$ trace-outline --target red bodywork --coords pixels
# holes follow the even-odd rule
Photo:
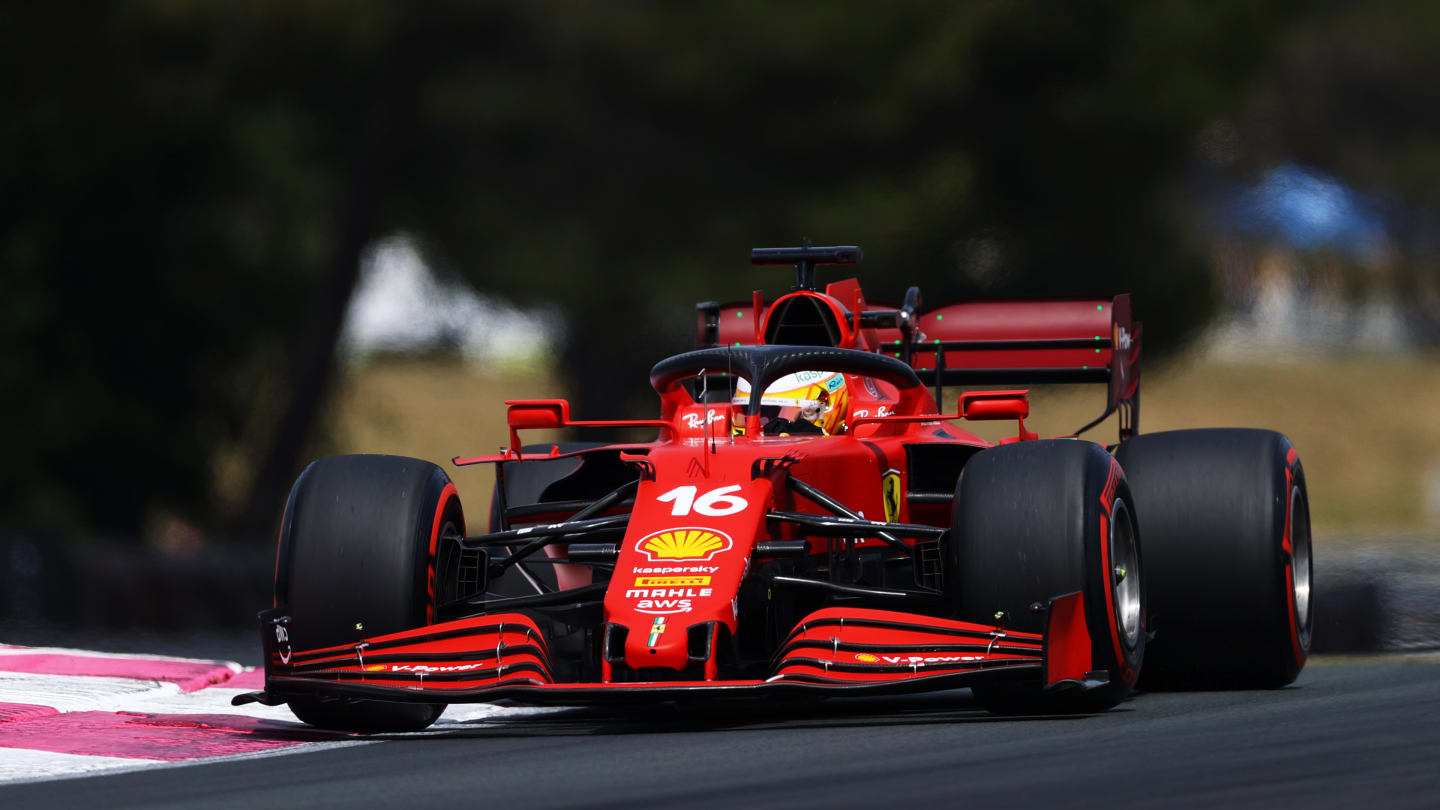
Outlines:
[[[1054,594],[1045,636],[1007,631],[990,616],[947,618],[933,603],[943,601],[943,589],[910,611],[831,605],[808,612],[777,638],[764,669],[744,678],[727,673],[721,650],[743,632],[742,587],[757,568],[780,555],[769,544],[805,540],[812,561],[887,549],[882,537],[829,538],[773,514],[836,516],[786,484],[794,478],[828,495],[861,518],[890,524],[949,528],[951,507],[942,491],[924,492],[911,457],[920,447],[961,454],[991,445],[949,420],[1015,419],[1014,442],[1037,438],[1023,426],[1029,405],[1025,390],[971,392],[959,399],[959,414],[943,415],[929,389],[848,373],[848,430],[835,436],[764,436],[757,415],[729,403],[701,403],[681,384],[656,384],[662,406],[658,420],[577,422],[564,399],[508,402],[511,444],[494,455],[454,459],[456,465],[530,463],[574,456],[559,451],[523,453],[519,431],[568,427],[645,427],[659,430],[654,442],[607,446],[639,474],[612,566],[558,565],[560,586],[588,587],[593,573],[608,571],[597,638],[598,676],[587,680],[560,679],[548,633],[526,610],[494,610],[324,650],[292,651],[284,644],[283,617],[270,617],[275,633],[267,632],[267,690],[254,698],[276,702],[288,695],[313,694],[434,702],[501,699],[566,703],[692,695],[760,695],[807,690],[845,694],[945,688],[1001,679],[1028,679],[1051,686],[1088,683],[1092,647],[1079,594]],[[861,313],[886,310],[866,303],[855,279],[832,283],[823,291],[798,290],[764,306],[758,296],[747,305],[702,306],[701,344],[752,345],[777,329],[769,320],[790,302],[828,312],[837,347],[907,358],[917,373],[934,372],[939,362],[959,380],[1068,379],[1109,383],[1110,411],[1138,399],[1139,328],[1131,319],[1129,298],[966,302],[919,314],[908,333],[892,326],[866,326]],[[575,514],[558,510],[507,528],[523,533]],[[563,557],[565,544],[547,551]]]

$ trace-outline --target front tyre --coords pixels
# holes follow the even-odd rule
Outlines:
[[[440,537],[464,534],[464,516],[458,494],[446,474],[436,465],[415,459],[377,455],[349,455],[314,461],[299,477],[290,492],[281,531],[276,570],[276,604],[290,615],[291,641],[297,649],[315,649],[422,626],[433,621],[436,551]],[[414,731],[430,726],[445,708],[443,704],[419,704],[347,699],[295,698],[288,703],[299,720],[321,728],[372,733]]]
[[[1086,621],[1092,640],[1091,658],[1095,670],[1108,671],[1108,685],[1089,690],[1070,689],[1047,692],[1032,684],[994,684],[972,688],[984,708],[1002,714],[1099,712],[1118,704],[1132,690],[1145,655],[1145,582],[1133,502],[1122,470],[1100,446],[1073,439],[1022,442],[988,449],[974,456],[966,465],[958,483],[953,514],[950,564],[960,618],[984,623],[1004,613],[1007,628],[1043,634],[1046,615],[1031,611],[1031,605],[1077,591],[1083,592]]]

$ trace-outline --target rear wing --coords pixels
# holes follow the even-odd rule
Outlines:
[[[1105,412],[1075,433],[1085,432],[1118,411],[1121,442],[1138,433],[1141,323],[1133,319],[1130,296],[983,300],[955,303],[914,315],[913,320],[865,317],[895,314],[897,310],[864,303],[860,296],[838,295],[840,284],[832,284],[824,297],[836,301],[838,325],[852,347],[891,354],[913,366],[920,378],[936,386],[938,403],[943,385],[975,386],[1062,383],[1106,383],[1109,392]],[[697,305],[697,344],[702,347],[763,343],[769,307],[757,293],[750,302],[719,303],[707,302]],[[856,302],[863,311],[854,331],[849,328]]]
[[[1101,416],[1075,432],[1080,433],[1119,411],[1121,441],[1132,437],[1138,428],[1141,325],[1133,317],[1128,293],[1109,298],[1013,299],[960,302],[924,312],[909,336],[898,329],[877,330],[881,351],[893,352],[910,363],[921,377],[940,385],[998,385],[1064,383],[1105,383],[1108,388],[1107,408]]]

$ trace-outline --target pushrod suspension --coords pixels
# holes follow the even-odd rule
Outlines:
[[[816,488],[792,476],[786,477],[790,488],[820,506],[839,516],[880,526],[888,525],[867,520]],[[908,557],[913,555],[913,548],[888,531],[878,529],[873,535]]]
[[[596,532],[615,527],[608,525],[601,526],[589,525],[596,521],[588,520],[594,515],[602,513],[627,497],[638,485],[638,479],[626,483],[582,509],[565,522],[537,528],[551,530],[568,526],[573,527],[558,537],[550,533],[540,535],[522,545],[503,559],[492,564],[492,576],[500,576],[506,570],[545,546],[562,542],[565,535]],[[527,537],[535,535],[535,531],[525,529],[513,530]],[[628,521],[628,515],[610,518],[623,518],[621,526]]]

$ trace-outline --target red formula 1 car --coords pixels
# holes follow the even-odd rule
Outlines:
[[[236,700],[289,705],[299,718],[316,726],[367,731],[410,731],[432,724],[446,703],[499,700],[551,703],[866,695],[970,687],[983,707],[1001,713],[1091,712],[1114,706],[1138,681],[1152,687],[1274,687],[1296,678],[1309,646],[1311,561],[1306,484],[1296,452],[1282,435],[1260,430],[1214,429],[1138,435],[1140,333],[1127,297],[961,302],[922,312],[915,287],[899,309],[870,305],[853,278],[816,289],[815,266],[858,262],[857,247],[754,250],[753,262],[797,266],[796,289],[772,302],[699,305],[699,349],[657,362],[649,379],[660,399],[659,419],[575,421],[564,399],[509,402],[510,445],[497,454],[453,462],[497,465],[489,532],[469,534],[456,490],[440,467],[415,459],[360,455],[317,460],[297,479],[286,506],[277,557],[274,607],[261,613],[266,688]],[[1025,428],[1026,390],[964,390],[953,413],[941,413],[942,386],[1010,385],[1027,382],[1104,382],[1110,390],[1105,415],[1120,412],[1120,443],[1110,448],[1070,436],[1043,440]],[[647,443],[522,446],[520,430],[590,427],[653,428],[659,436]],[[957,420],[1009,420],[1015,434],[992,444],[955,425]]]

